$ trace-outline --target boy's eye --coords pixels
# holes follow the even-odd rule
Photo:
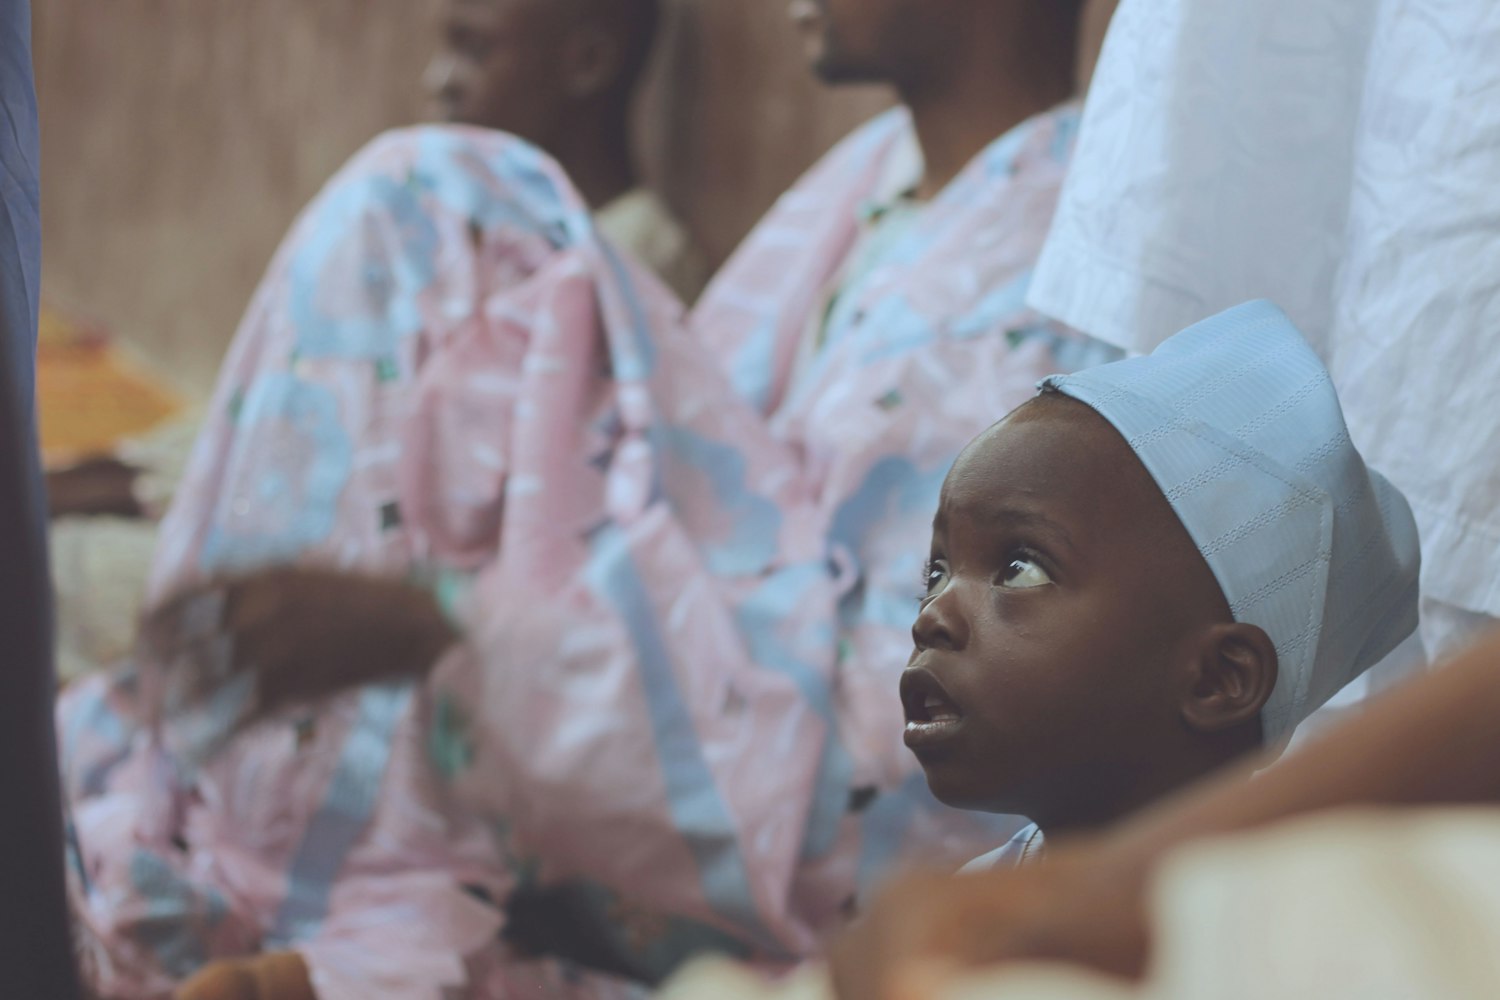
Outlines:
[[[1052,583],[1050,576],[1033,560],[1026,558],[1012,560],[1002,575],[1002,586],[1014,589],[1029,589],[1048,585]]]
[[[940,588],[946,577],[946,567],[940,562],[929,562],[924,570],[923,576],[925,595],[929,596]]]

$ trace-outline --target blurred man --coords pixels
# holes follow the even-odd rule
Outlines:
[[[689,235],[658,195],[639,184],[630,137],[630,109],[653,47],[659,20],[658,0],[446,0],[442,48],[430,64],[425,81],[437,116],[447,121],[506,131],[538,145],[561,163],[586,201],[595,209],[597,222],[607,237],[650,265],[687,304],[695,299],[708,275],[703,259]]]

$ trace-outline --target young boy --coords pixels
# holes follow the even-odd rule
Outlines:
[[[1041,394],[971,442],[951,469],[942,488],[910,663],[901,681],[907,744],[920,760],[933,793],[951,806],[1026,814],[1035,824],[968,867],[1005,867],[1037,858],[1043,835],[1098,828],[1258,747],[1280,748],[1302,719],[1416,628],[1418,547],[1412,512],[1399,492],[1366,467],[1349,439],[1328,373],[1285,315],[1267,302],[1239,306],[1177,334],[1151,355],[1044,380]],[[723,963],[688,972],[663,994],[669,1000],[822,1000],[834,994],[819,969],[775,990]],[[844,951],[839,997],[871,997],[848,976],[870,954]]]
[[[906,744],[919,758],[933,793],[950,806],[1026,815],[1036,824],[975,865],[1006,865],[1034,858],[1047,834],[1101,826],[1263,745],[1282,746],[1300,721],[1391,649],[1417,626],[1418,543],[1411,511],[1400,493],[1365,465],[1347,435],[1335,391],[1321,362],[1278,308],[1262,301],[1238,307],[1178,334],[1151,355],[1043,381],[1041,394],[973,441],[950,471],[942,491],[910,663],[901,681]]]

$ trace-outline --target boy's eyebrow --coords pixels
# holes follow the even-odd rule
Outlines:
[[[1077,548],[1070,531],[1064,525],[1038,510],[1011,506],[1000,506],[988,512],[991,520],[1029,529],[1043,531],[1051,535],[1069,549],[1076,552]]]

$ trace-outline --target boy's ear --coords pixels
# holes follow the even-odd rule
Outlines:
[[[1218,623],[1206,629],[1194,664],[1195,674],[1182,706],[1183,718],[1193,730],[1206,734],[1224,731],[1257,719],[1277,682],[1279,662],[1274,644],[1261,628],[1244,623]]]

